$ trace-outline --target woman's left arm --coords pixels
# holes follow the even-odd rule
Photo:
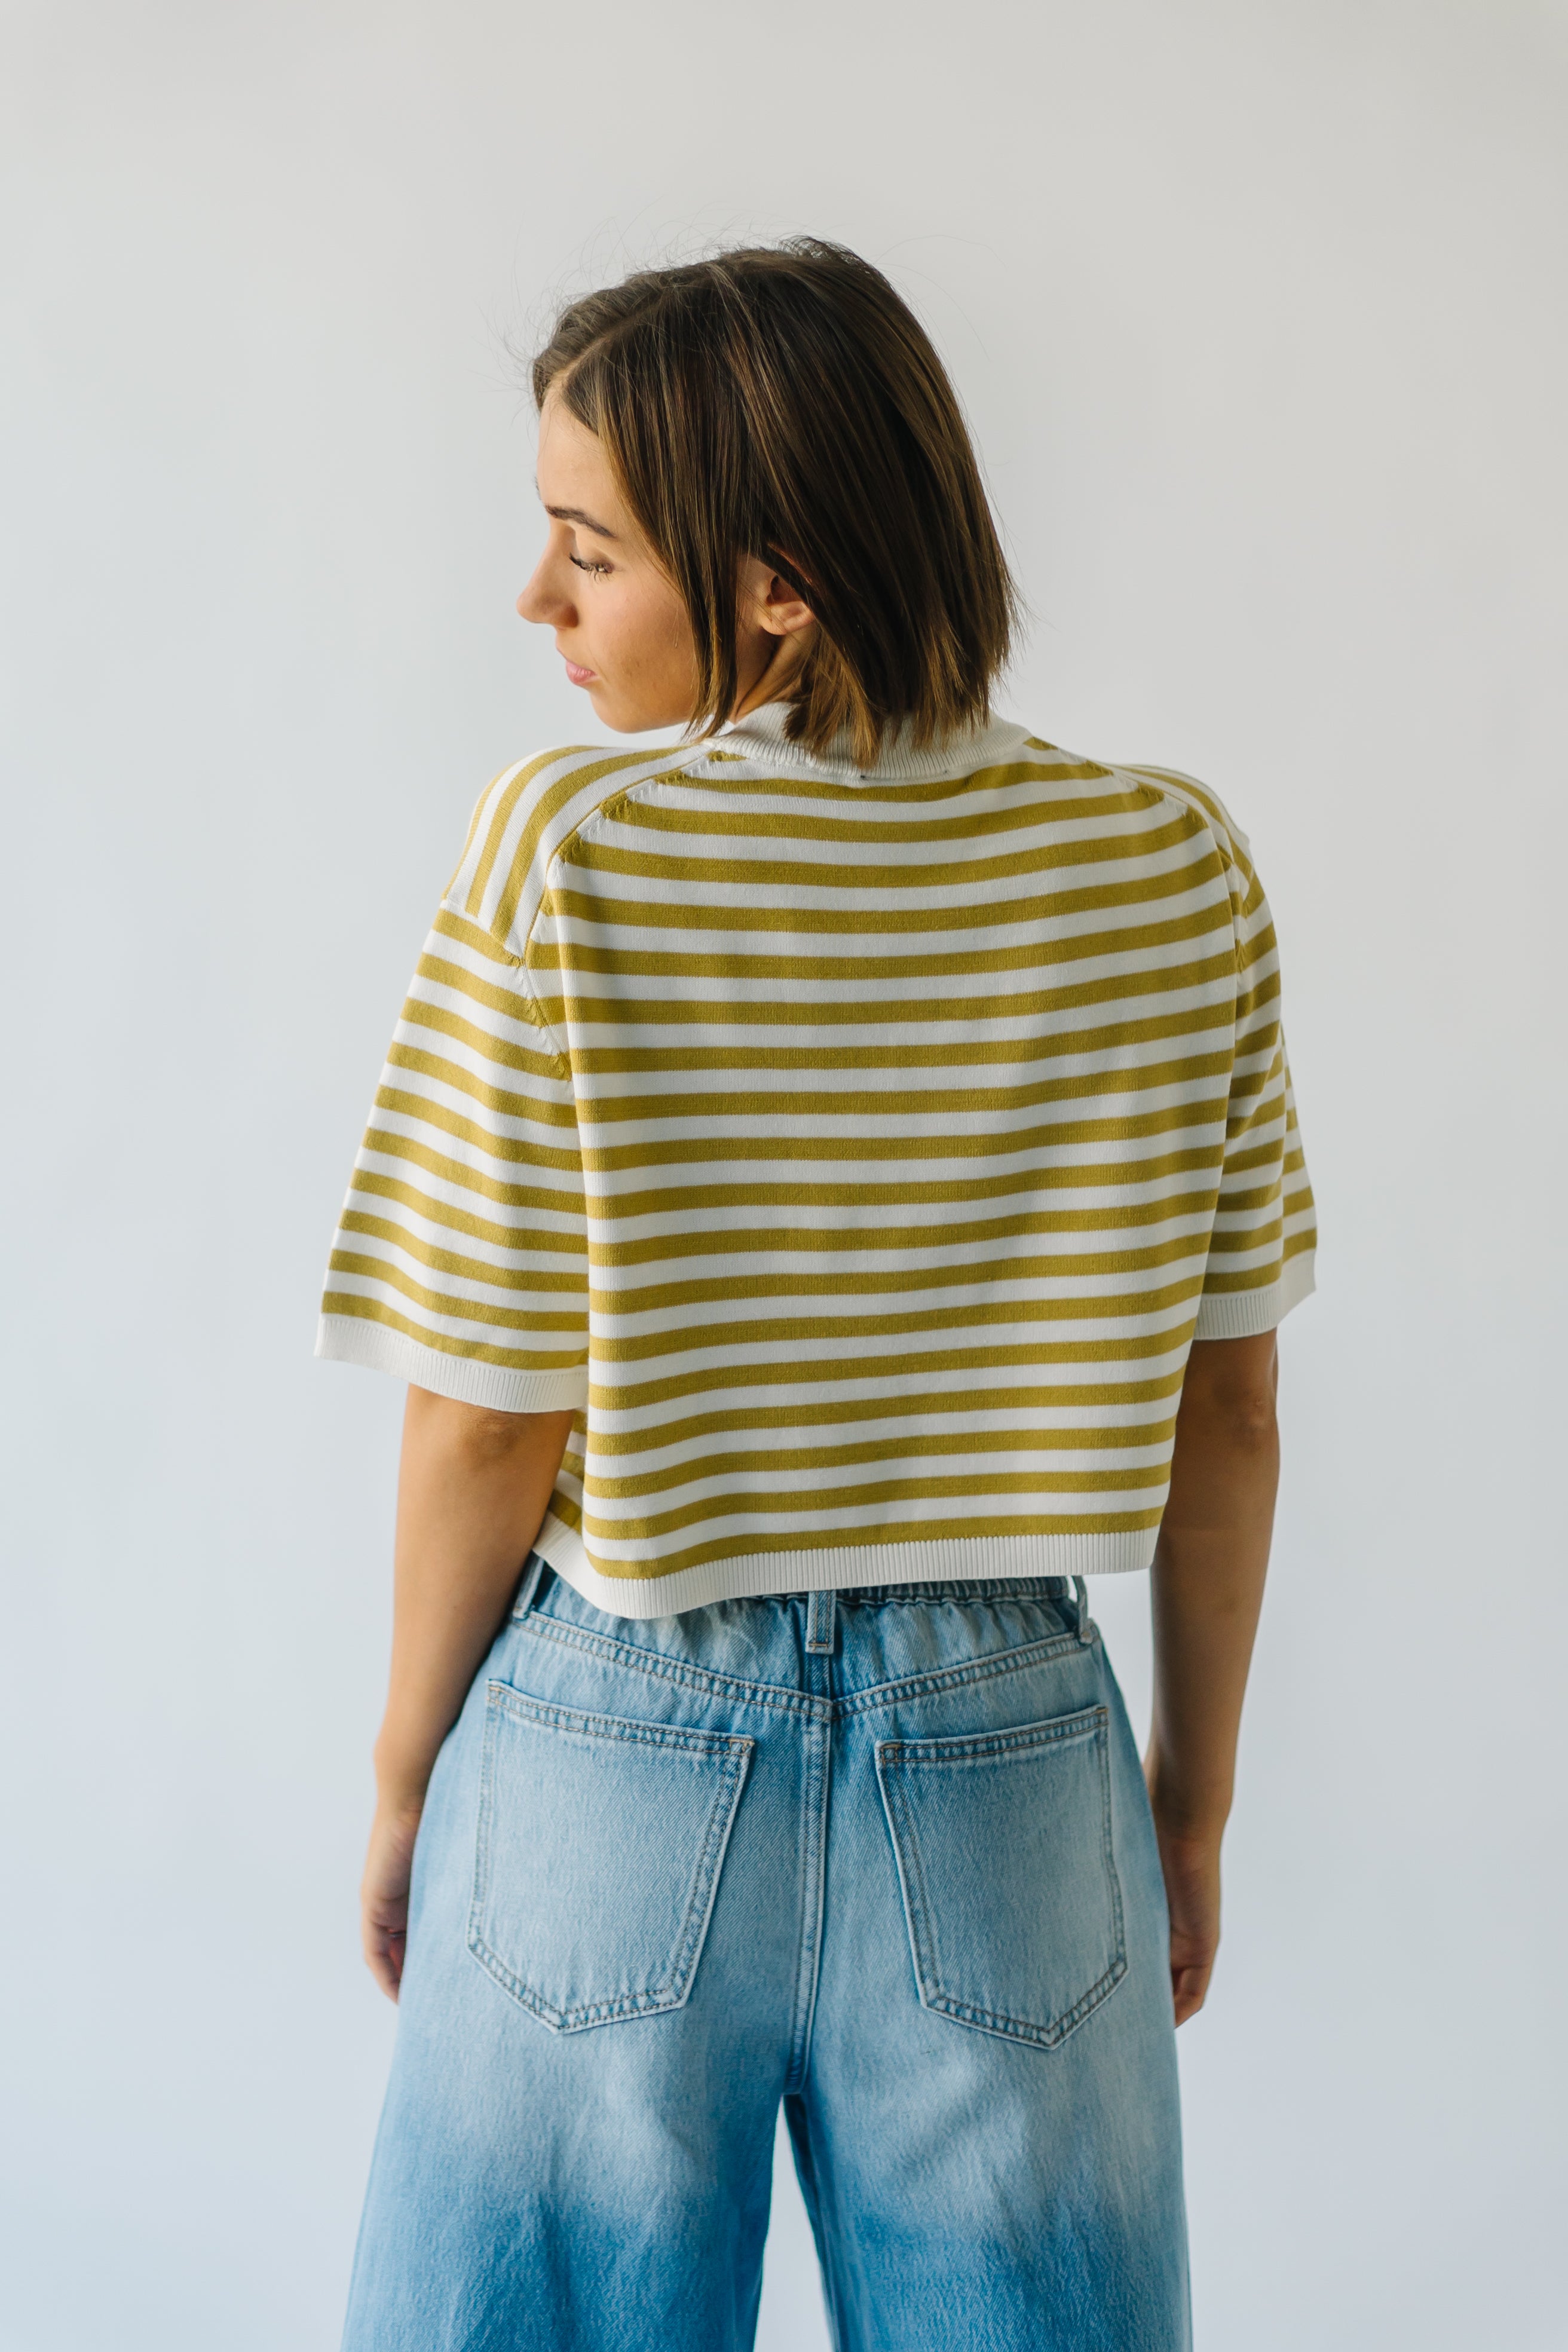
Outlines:
[[[1171,1924],[1171,1976],[1177,2024],[1204,2005],[1219,1938],[1221,1841],[1231,1804],[1242,1707],[1268,1566],[1279,1472],[1276,1334],[1193,1343],[1177,1419],[1169,1498],[1159,1535],[1151,1583],[1154,1650],[1152,1723],[1145,1769],[1166,1887]]]
[[[430,1771],[510,1601],[521,1567],[542,1522],[574,1418],[570,1412],[517,1414],[475,1407],[411,1386],[405,1410],[397,1504],[393,1651],[387,1705],[374,1749],[377,1802],[362,1890],[363,1937],[366,1961],[387,1996],[396,2000],[404,1961],[413,1848]]]

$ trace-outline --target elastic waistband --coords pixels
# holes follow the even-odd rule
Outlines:
[[[928,1605],[939,1601],[996,1603],[1009,1601],[1042,1601],[1060,1607],[1066,1603],[1081,1639],[1092,1636],[1086,1586],[1082,1579],[1057,1576],[920,1581],[854,1588],[822,1588],[747,1596],[699,1604],[682,1615],[698,1615],[710,1610],[805,1608],[808,1620],[808,1646],[832,1646],[831,1623],[837,1609]],[[642,1624],[657,1621],[615,1621],[613,1613],[588,1601],[573,1584],[539,1554],[531,1555],[510,1613],[515,1620],[525,1617],[531,1608],[545,1605],[548,1614],[559,1613],[548,1605],[557,1591],[564,1598],[565,1613],[587,1609],[595,1617],[611,1617],[613,1621]]]
[[[1026,1577],[1011,1579],[931,1581],[855,1588],[835,1588],[835,1598],[840,1606],[901,1604],[942,1600],[967,1601],[1015,1599],[1041,1599],[1057,1601],[1071,1597],[1075,1581],[1069,1577]],[[763,1598],[790,1601],[809,1598],[806,1593],[788,1593]]]

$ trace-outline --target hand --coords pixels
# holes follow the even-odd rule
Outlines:
[[[1163,1824],[1156,1802],[1154,1819],[1170,1919],[1170,1968],[1175,2025],[1179,2026],[1204,2006],[1215,1963],[1220,1934],[1220,1834],[1184,1834]]]
[[[405,1953],[411,1869],[420,1808],[389,1803],[384,1800],[376,1809],[362,1885],[362,1939],[366,1962],[381,1989],[395,2003],[398,2000]]]

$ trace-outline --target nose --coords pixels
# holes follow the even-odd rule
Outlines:
[[[570,625],[574,614],[571,599],[563,593],[560,584],[551,576],[553,569],[547,555],[539,564],[517,597],[515,609],[521,619],[533,624],[554,626]]]

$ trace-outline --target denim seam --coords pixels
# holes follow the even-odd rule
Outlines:
[[[712,1696],[720,1696],[787,1713],[830,1720],[835,1713],[835,1702],[782,1686],[754,1684],[697,1667],[593,1633],[564,1621],[546,1618],[532,1611],[519,1630],[578,1648],[646,1675]]]
[[[805,1780],[803,1800],[800,1908],[801,1934],[796,1948],[795,1986],[792,1999],[790,2050],[784,2086],[787,2092],[800,2089],[807,2069],[819,1979],[825,1914],[825,1871],[833,1759],[832,1724],[821,1717],[808,1720],[804,1730]]]
[[[570,2032],[629,2017],[660,2013],[683,2006],[704,1937],[721,1863],[755,1743],[745,1735],[700,1731],[684,1727],[642,1726],[545,1704],[493,1679],[487,1689],[487,1723],[481,1767],[479,1831],[468,1945],[476,1960],[525,2009],[558,2032]],[[609,1738],[707,1756],[718,1764],[718,1779],[689,1896],[668,1969],[668,1982],[657,1989],[562,2011],[518,1978],[483,1936],[483,1911],[489,1891],[494,1776],[495,1727],[504,1714],[588,1737]]]
[[[1040,2047],[1055,2048],[1105,2000],[1127,1974],[1123,1910],[1112,1845],[1108,1709],[1102,1705],[1056,1723],[947,1740],[878,1742],[877,1767],[893,1841],[922,2005],[961,2022]],[[973,1762],[987,1757],[1061,1744],[1088,1737],[1097,1750],[1101,1794],[1101,1853],[1112,1912],[1113,1954],[1110,1966],[1072,2007],[1046,2025],[964,2002],[941,1990],[941,1966],[935,1935],[935,1911],[927,1888],[924,1860],[903,1784],[884,1774],[884,1764],[912,1766]]]
[[[1077,2004],[1047,2027],[1013,2018],[1005,2013],[987,2011],[934,1992],[923,1994],[926,2006],[937,2012],[984,2030],[1047,2048],[1056,2048],[1115,1988],[1126,1975],[1127,1962],[1121,1954]]]
[[[1109,1710],[1101,1704],[1068,1717],[1036,1725],[1016,1727],[988,1733],[878,1742],[879,1754],[892,1761],[919,1767],[980,1760],[987,1757],[1088,1738],[1100,1742],[1109,1724]]]
[[[878,1753],[878,1777],[885,1798],[903,1888],[921,2000],[930,2007],[931,1987],[940,1983],[940,1961],[936,1943],[934,1913],[926,1882],[924,1858],[908,1813],[906,1791],[883,1778]]]
[[[669,1982],[661,1988],[563,2011],[551,2004],[510,1970],[476,1927],[470,1937],[470,1948],[482,1966],[526,2009],[559,2032],[571,2032],[629,2017],[667,2012],[684,2005],[710,1910],[719,1862],[731,1825],[747,1759],[720,1759],[720,1779],[693,1890],[682,1925]]]
[[[1075,1632],[1051,1635],[960,1666],[931,1670],[831,1700],[778,1685],[750,1683],[596,1634],[566,1620],[552,1619],[531,1610],[516,1630],[577,1648],[679,1686],[818,1720],[836,1720],[969,1685],[1080,1652],[1082,1645]]]
[[[610,1738],[710,1754],[754,1745],[747,1735],[673,1725],[642,1724],[600,1713],[574,1709],[539,1700],[510,1685],[497,1680],[489,1686],[494,1701],[509,1712],[561,1730],[576,1732],[584,1737]]]
[[[867,1688],[837,1702],[844,1716],[864,1713],[989,1679],[1078,1653],[1081,1646],[1076,1633],[1047,1637],[953,1667],[931,1670],[924,1674]]]

